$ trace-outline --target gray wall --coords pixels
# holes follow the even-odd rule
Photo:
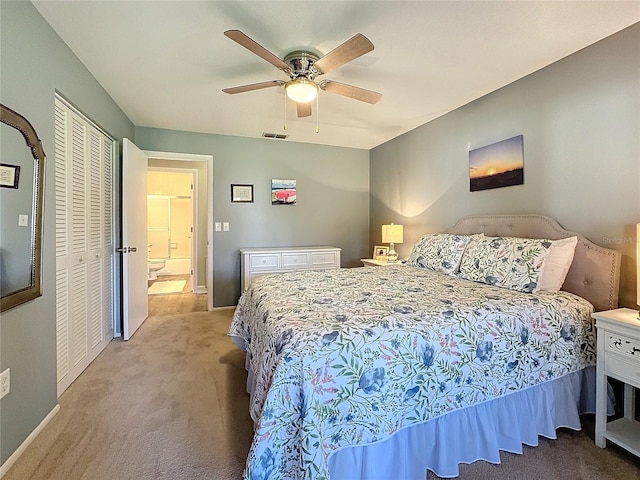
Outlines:
[[[473,214],[540,213],[553,217],[569,230],[580,232],[594,242],[622,252],[621,305],[636,309],[635,224],[640,222],[640,25],[638,24],[376,148],[371,151],[371,244],[377,244],[381,238],[380,225],[392,221],[405,224],[405,242],[397,248],[401,256],[409,254],[413,244],[422,233],[441,231],[451,226],[461,217]],[[469,193],[468,150],[519,135],[524,134],[524,185]]]
[[[362,266],[359,259],[369,255],[369,152],[365,150],[331,147],[266,139],[255,139],[136,127],[136,143],[141,149],[150,150],[213,155],[214,222],[230,222],[230,232],[214,232],[213,263],[214,306],[235,305],[240,294],[240,247],[265,247],[331,245],[342,249],[342,267]],[[270,205],[270,190],[272,178],[297,179],[298,198],[296,206]],[[230,187],[232,183],[254,184],[254,203],[230,203]]]
[[[197,206],[198,210],[197,213],[198,227],[196,243],[197,243],[197,257],[196,261],[197,269],[197,276],[195,286],[200,287],[206,287],[206,270],[207,246],[207,162],[197,161],[165,160],[149,158],[148,163],[149,167],[176,168],[182,168],[186,169],[197,170]]]
[[[11,392],[0,401],[0,463],[4,463],[15,450],[56,405],[55,258],[54,126],[54,96],[56,89],[116,138],[133,137],[133,125],[29,2],[4,2],[0,3],[0,42],[2,46],[0,89],[0,101],[24,116],[32,123],[41,140],[46,154],[45,169],[42,297],[2,313],[0,320],[0,370],[11,368]]]

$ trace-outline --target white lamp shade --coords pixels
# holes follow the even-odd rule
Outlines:
[[[382,243],[403,243],[403,225],[397,225],[393,224],[387,225],[382,225]]]
[[[285,85],[285,90],[288,97],[296,103],[308,103],[316,98],[318,89],[317,85],[312,81],[302,78],[288,81]]]

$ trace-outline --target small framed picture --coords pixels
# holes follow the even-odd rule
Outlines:
[[[271,194],[272,205],[296,205],[297,201],[297,181],[294,179],[290,180],[280,179],[272,179],[272,196]]]
[[[373,252],[373,259],[378,260],[386,260],[388,255],[389,250],[389,246],[375,246]]]
[[[2,187],[16,189],[18,188],[20,166],[14,165],[4,164],[0,164],[0,186]]]
[[[253,203],[254,199],[254,193],[252,184],[231,184],[231,201],[235,203]]]

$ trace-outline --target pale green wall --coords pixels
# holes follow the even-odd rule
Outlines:
[[[640,23],[627,29],[374,149],[371,153],[371,244],[380,242],[380,224],[392,221],[405,224],[405,243],[397,249],[401,255],[408,255],[413,244],[422,233],[441,231],[451,226],[461,217],[473,214],[540,213],[553,217],[566,228],[583,234],[596,243],[622,251],[621,304],[636,309],[635,270],[635,224],[640,222]],[[469,193],[468,150],[520,134],[524,135],[524,185]]]
[[[15,450],[56,405],[55,257],[54,132],[54,96],[56,89],[116,138],[133,137],[133,125],[86,69],[43,19],[30,2],[11,2],[1,1],[0,6],[0,102],[28,118],[41,139],[46,156],[45,169],[42,297],[2,313],[0,319],[0,370],[11,368],[11,392],[0,401],[0,463],[4,463]]]
[[[230,232],[215,232],[213,239],[213,267],[214,306],[235,305],[240,294],[240,247],[265,247],[330,245],[342,248],[341,257],[343,267],[361,266],[359,259],[368,256],[369,232],[369,152],[364,150],[296,143],[278,140],[246,138],[136,127],[136,143],[141,149],[149,150],[212,155],[214,159],[213,174],[213,197],[214,222],[230,222]],[[270,204],[270,187],[272,178],[297,179],[298,201],[296,206],[275,206]],[[251,204],[230,202],[230,187],[232,183],[254,184],[255,201]]]

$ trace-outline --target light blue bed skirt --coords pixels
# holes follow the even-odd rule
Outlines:
[[[386,480],[392,478],[407,480],[424,480],[427,469],[441,477],[458,477],[460,463],[472,463],[480,459],[499,465],[501,450],[521,454],[523,445],[538,446],[538,435],[555,439],[557,428],[566,427],[576,430],[581,430],[579,414],[595,412],[595,367],[591,367],[561,378],[477,405],[449,413],[422,424],[399,431],[392,437],[380,443],[359,447],[352,447],[337,451],[328,459],[332,479]],[[614,404],[610,401],[610,414]]]
[[[557,428],[564,427],[581,430],[580,413],[595,413],[595,367],[589,367],[552,381],[469,407],[451,412],[424,423],[398,431],[390,438],[375,444],[345,448],[337,451],[329,458],[330,479],[335,480],[386,480],[390,479],[415,480],[425,480],[427,469],[442,477],[450,478],[459,476],[459,464],[483,460],[496,464],[500,464],[500,451],[522,454],[522,445],[537,446],[539,435],[555,440]],[[247,385],[249,394],[253,389],[253,375],[249,368]],[[609,403],[609,414],[613,414],[614,398],[610,388]],[[234,338],[235,342],[244,350],[241,339]]]

